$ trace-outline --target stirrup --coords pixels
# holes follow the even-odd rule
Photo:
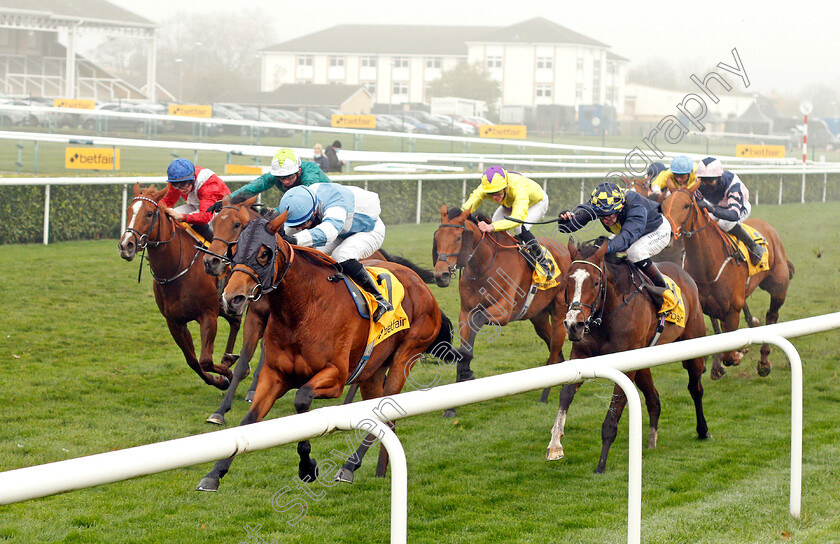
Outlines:
[[[393,306],[386,300],[383,297],[382,300],[377,299],[377,310],[373,313],[372,318],[374,322],[378,322],[386,312],[393,311]]]
[[[750,261],[753,266],[757,266],[759,265],[764,254],[764,248],[757,244],[755,244],[756,250],[754,253],[748,246],[748,252]]]

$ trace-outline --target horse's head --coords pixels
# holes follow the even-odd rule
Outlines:
[[[256,201],[256,196],[240,204],[232,205],[229,196],[225,196],[222,202],[222,208],[211,220],[214,237],[204,258],[204,265],[207,273],[217,277],[223,274],[226,266],[232,258],[235,251],[235,246],[242,231],[249,222],[259,215],[250,208]]]
[[[564,323],[569,339],[574,342],[582,340],[584,333],[588,331],[591,326],[599,326],[606,293],[605,257],[608,247],[606,239],[600,238],[601,243],[590,244],[579,247],[570,239],[568,246],[572,262],[566,275],[566,282],[565,299],[568,306],[568,310]]]
[[[633,178],[631,179],[623,175],[621,176],[625,183],[625,187],[629,190],[633,190],[643,196],[649,197],[651,190],[650,186],[652,179],[650,176],[639,178]]]
[[[153,185],[142,190],[140,184],[136,183],[133,188],[134,198],[128,207],[126,216],[127,226],[119,241],[120,256],[127,261],[132,261],[137,251],[144,249],[151,235],[157,237],[164,214],[159,207],[159,202],[166,194],[168,189],[157,190]]]
[[[441,224],[434,235],[432,254],[434,265],[434,274],[437,285],[441,287],[446,287],[450,284],[451,278],[457,268],[466,266],[473,243],[475,233],[469,220],[470,210],[462,211],[456,207],[447,209],[446,205],[441,205]]]
[[[670,179],[666,182],[669,193],[667,197],[662,200],[661,207],[664,216],[671,224],[673,235],[676,240],[687,228],[690,231],[696,229],[695,221],[701,217],[700,208],[696,205],[695,192],[699,185],[699,181],[685,187],[676,185]]]
[[[288,213],[284,212],[270,222],[261,218],[250,220],[240,234],[235,255],[233,255],[231,276],[222,296],[222,301],[228,310],[239,315],[243,313],[249,300],[257,300],[265,293],[274,289],[283,278],[291,263],[291,258],[286,258],[282,252],[282,247],[291,247],[282,239],[278,242],[277,231],[282,229]],[[284,262],[283,272],[278,273],[277,267],[278,260]]]

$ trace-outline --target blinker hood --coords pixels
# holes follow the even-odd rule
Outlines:
[[[276,235],[267,231],[268,220],[258,218],[248,223],[240,234],[237,245],[237,251],[232,261],[234,267],[239,264],[250,267],[258,277],[263,292],[267,292],[273,289],[273,285],[277,247]],[[268,261],[265,265],[260,264],[257,259],[263,245],[269,250],[271,255]]]

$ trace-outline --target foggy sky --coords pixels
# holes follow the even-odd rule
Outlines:
[[[840,88],[840,64],[835,60],[840,51],[840,9],[836,3],[811,0],[792,2],[769,0],[760,3],[719,0],[685,3],[648,0],[617,3],[603,1],[571,2],[562,0],[468,1],[425,0],[421,2],[402,2],[390,0],[333,0],[286,2],[271,0],[239,0],[234,3],[224,0],[108,0],[155,22],[189,11],[224,14],[234,10],[259,10],[274,22],[277,43],[340,24],[389,24],[506,26],[540,16],[609,45],[614,53],[630,59],[630,66],[650,60],[664,60],[674,66],[685,64],[711,70],[720,62],[733,63],[732,49],[737,48],[750,80],[749,91],[767,93],[773,90],[796,95],[809,84],[823,84]]]

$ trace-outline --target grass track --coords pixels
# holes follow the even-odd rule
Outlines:
[[[0,314],[0,387],[7,395],[0,419],[0,469],[6,470],[216,430],[203,422],[220,400],[220,392],[204,385],[185,364],[153,302],[149,273],[137,285],[137,265],[120,261],[114,240],[0,247],[0,294],[8,309]],[[837,331],[793,340],[806,364],[803,493],[803,518],[795,521],[788,513],[789,449],[789,372],[778,349],[770,354],[775,367],[768,379],[755,376],[756,348],[719,383],[704,377],[706,414],[713,440],[697,441],[686,375],[678,364],[653,371],[663,406],[658,449],[644,451],[642,541],[666,543],[840,543],[840,497],[836,492],[840,469],[840,429],[837,425],[840,347]],[[401,420],[397,427],[409,463],[409,541],[420,543],[621,542],[626,540],[627,448],[625,416],[604,476],[592,474],[600,451],[600,427],[612,388],[606,381],[587,382],[576,397],[567,423],[566,460],[547,464],[543,458],[556,410],[556,389],[548,405],[537,404],[538,391],[460,408],[457,423],[433,414]],[[375,458],[366,460],[353,486],[311,486],[309,496],[299,488],[293,444],[239,458],[215,495],[192,491],[209,464],[0,508],[0,541],[27,543],[50,542],[236,543],[249,540],[245,526],[262,525],[259,533],[268,543],[387,542],[389,531],[389,481],[373,478]],[[837,227],[838,203],[756,207],[753,213],[778,227],[797,272],[781,315],[782,321],[837,311],[840,306],[840,231]],[[526,322],[504,328],[496,342],[479,344],[473,367],[480,377],[540,365],[548,353]],[[428,266],[433,225],[390,227],[385,247]],[[313,454],[319,461],[346,447],[343,433],[313,441]],[[295,513],[275,511],[294,497],[307,500],[306,518],[292,526],[286,523]],[[457,289],[433,289],[448,316],[458,319]],[[277,402],[269,417],[293,414],[291,395]],[[230,426],[245,416],[244,389],[228,418]],[[764,316],[769,298],[761,291],[750,300],[755,314]],[[221,348],[227,325],[221,323],[216,352]]]

